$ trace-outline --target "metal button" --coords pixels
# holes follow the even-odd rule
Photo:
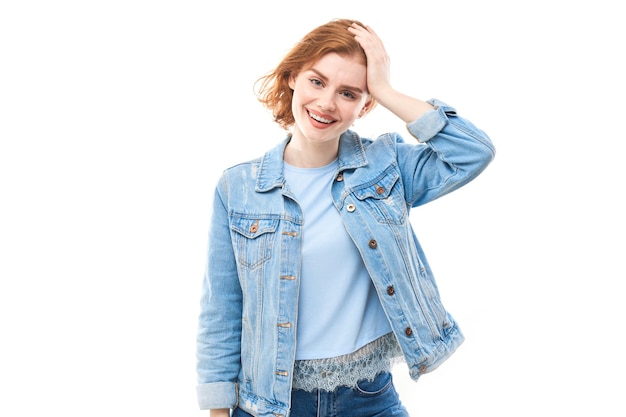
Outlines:
[[[379,195],[384,193],[385,191],[384,187],[381,186],[377,186],[376,189],[376,193],[379,194]]]
[[[354,204],[350,203],[351,204],[348,204],[346,208],[348,212],[354,212],[356,210],[356,206]]]
[[[251,229],[249,229],[251,233],[256,233],[258,230],[258,220],[249,228]]]
[[[373,239],[371,239],[368,243],[369,247],[372,249],[378,248],[377,247],[377,241]]]
[[[413,333],[412,329],[409,327],[408,326],[405,330],[405,335],[407,336],[411,336]]]
[[[391,285],[387,287],[387,292],[389,296],[390,294],[390,296],[395,294],[395,290],[393,286],[394,285]]]
[[[340,182],[343,181],[343,173],[339,173],[336,178],[336,181]]]

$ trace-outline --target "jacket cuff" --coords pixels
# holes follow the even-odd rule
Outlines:
[[[197,393],[198,405],[201,410],[226,408],[231,409],[237,407],[237,384],[232,382],[217,382],[213,383],[197,384]]]
[[[442,102],[436,99],[432,99],[427,102],[435,107],[435,109],[426,113],[416,120],[407,124],[407,130],[420,142],[425,142],[438,134],[448,123],[448,114],[455,114],[456,112],[453,108]]]

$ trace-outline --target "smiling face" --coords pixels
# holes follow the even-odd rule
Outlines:
[[[311,67],[303,69],[295,78],[290,78],[289,85],[293,91],[292,110],[295,121],[293,128],[292,142],[302,148],[306,146],[327,146],[337,148],[339,136],[349,128],[357,118],[366,113],[372,103],[371,98],[367,91],[366,74],[366,66],[358,57],[348,56],[344,57],[335,53],[329,53],[316,62]]]

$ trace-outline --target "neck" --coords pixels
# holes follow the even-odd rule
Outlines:
[[[301,168],[315,168],[325,166],[329,164],[337,158],[338,154],[338,141],[328,142],[317,144],[307,144],[305,145],[293,139],[286,146],[283,158],[290,165]]]

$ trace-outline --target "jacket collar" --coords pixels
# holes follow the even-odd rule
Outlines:
[[[265,154],[261,159],[256,182],[256,192],[265,192],[277,187],[282,187],[284,182],[283,167],[283,160],[285,148],[291,139],[291,135],[289,135],[276,146]],[[355,132],[348,130],[341,135],[339,141],[338,170],[343,171],[347,169],[352,169],[364,166],[368,163],[363,144],[360,137]]]
[[[268,151],[261,159],[256,182],[256,191],[261,192],[269,191],[274,188],[282,187],[285,180],[283,173],[283,156],[285,153],[285,148],[291,139],[291,135],[289,135],[273,148]],[[361,167],[367,164],[367,160],[361,139],[358,134],[351,130],[346,130],[339,138],[339,154],[338,161],[339,171]]]

